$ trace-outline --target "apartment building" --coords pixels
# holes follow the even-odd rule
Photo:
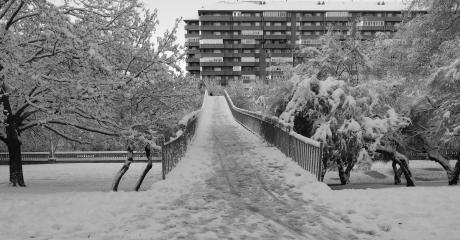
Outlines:
[[[303,46],[321,46],[320,36],[330,31],[339,39],[345,39],[351,36],[356,36],[364,40],[374,37],[377,32],[394,32],[396,24],[400,23],[406,15],[414,16],[425,13],[422,11],[407,13],[407,6],[400,1],[390,0],[384,1],[354,0],[326,1],[282,1],[278,2],[252,1],[242,1],[222,2],[216,5],[199,9],[197,19],[185,19],[187,64],[186,69],[190,74],[198,76],[202,79],[215,81],[223,85],[231,81],[241,80],[246,86],[256,81],[265,81],[282,76],[279,66],[287,64],[296,65],[296,50]]]

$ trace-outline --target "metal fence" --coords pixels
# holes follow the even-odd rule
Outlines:
[[[199,115],[199,111],[189,119],[182,129],[182,134],[166,143],[162,147],[162,176],[164,180],[167,174],[175,167],[183,156],[184,156],[188,146],[195,133],[196,128]]]
[[[263,116],[259,114],[235,107],[227,92],[225,91],[224,95],[235,119],[238,122],[243,126],[264,139],[269,143],[276,147],[287,156],[292,158],[300,166],[304,169],[315,175],[320,182],[321,180],[322,176],[322,160],[323,148],[322,143],[313,140],[300,135],[292,131],[289,126],[283,124],[276,119]]]
[[[124,162],[127,157],[127,151],[74,151],[70,152],[55,152],[53,158],[50,152],[21,152],[22,162],[26,164],[51,163],[79,163],[86,162],[90,163],[103,162]],[[134,152],[134,161],[147,161],[147,159],[144,152]],[[9,160],[9,154],[4,152],[5,153],[0,153],[0,164],[8,164]],[[160,162],[161,153],[160,150],[153,150],[153,162]]]
[[[458,150],[450,149],[442,149],[444,150],[439,150],[439,153],[444,157],[447,159],[451,160],[455,160],[459,158],[460,157],[460,153]],[[426,153],[418,152],[409,152],[408,154],[407,152],[407,157],[411,160],[429,160],[428,156]]]
[[[161,149],[162,169],[162,176],[163,180],[166,179],[166,175],[174,168],[185,154],[188,146],[192,139],[195,134],[195,131],[197,126],[198,118],[202,110],[200,110],[193,112],[188,116],[187,116],[178,123],[183,133],[166,143],[163,144]],[[207,89],[204,94],[203,101],[204,105],[205,98],[208,94]]]

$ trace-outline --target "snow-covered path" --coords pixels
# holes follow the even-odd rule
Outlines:
[[[208,219],[204,218],[198,222],[194,221],[195,214],[186,214],[182,220],[180,229],[189,227],[189,231],[196,232],[196,238],[200,239],[199,234],[213,234],[215,239],[242,239],[246,238],[265,239],[334,239],[353,238],[354,232],[329,226],[328,221],[340,222],[346,225],[349,220],[344,216],[339,216],[330,213],[328,209],[319,204],[304,200],[300,194],[290,190],[295,186],[285,181],[286,176],[281,174],[286,168],[286,158],[274,148],[268,146],[234,121],[223,97],[209,97],[204,110],[196,139],[189,156],[183,160],[183,165],[169,177],[177,178],[195,158],[201,162],[199,164],[207,165],[206,176],[200,184],[196,184],[189,195],[183,197],[182,206],[191,209],[199,207],[197,214],[203,214],[203,208],[209,211]],[[186,199],[200,199],[199,203]],[[296,176],[302,178],[301,169]],[[187,235],[188,239],[195,235]],[[193,156],[195,152],[199,156]],[[313,181],[309,178],[307,182]]]
[[[458,239],[460,231],[456,228],[460,212],[457,207],[460,196],[459,188],[442,187],[432,188],[423,187],[374,190],[354,190],[332,191],[323,183],[317,182],[314,176],[306,172],[275,148],[269,146],[234,121],[223,97],[206,97],[195,138],[184,158],[164,181],[155,182],[148,191],[140,192],[69,192],[28,194],[23,191],[0,191],[0,239],[60,239],[165,239],[366,239]]]
[[[205,206],[214,205],[217,200],[223,201],[213,218],[220,218],[220,225],[214,232],[218,239],[233,238],[238,239],[254,237],[258,239],[341,239],[345,238],[352,239],[353,231],[344,231],[328,225],[328,221],[340,222],[346,225],[348,219],[344,216],[339,216],[330,213],[328,209],[319,204],[304,200],[300,194],[291,191],[292,185],[288,184],[281,172],[286,168],[284,161],[278,162],[277,159],[286,159],[277,150],[273,149],[235,122],[223,97],[209,97],[194,147],[204,148],[204,154],[203,159],[208,159],[209,171],[201,190],[193,191],[192,195],[203,198]],[[190,204],[192,209],[195,202],[184,202],[185,205]],[[196,230],[197,226],[190,227]],[[323,218],[330,220],[325,222]],[[298,178],[302,175],[297,173]]]

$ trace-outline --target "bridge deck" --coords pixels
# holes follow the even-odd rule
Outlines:
[[[170,174],[165,184],[187,187],[185,195],[178,196],[172,208],[180,207],[184,211],[179,220],[173,216],[168,216],[169,221],[175,222],[177,229],[183,230],[170,230],[171,238],[187,229],[187,239],[201,239],[207,235],[212,239],[274,239],[354,239],[357,233],[345,227],[349,221],[345,215],[344,217],[330,212],[328,207],[314,201],[316,193],[324,191],[325,185],[316,181],[314,176],[307,173],[286,157],[275,148],[269,146],[233,120],[229,109],[223,97],[206,97],[196,136],[186,156]],[[337,224],[343,227],[337,228]]]

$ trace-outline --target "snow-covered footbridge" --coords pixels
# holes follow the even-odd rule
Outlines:
[[[185,194],[172,199],[170,208],[180,212],[171,215],[168,219],[173,227],[167,230],[173,235],[187,233],[183,238],[190,239],[257,239],[353,239],[357,233],[347,228],[348,217],[330,212],[328,208],[311,201],[317,193],[327,187],[318,182],[315,175],[309,174],[275,147],[272,147],[235,121],[226,100],[223,96],[206,96],[195,136],[184,158],[167,176],[163,184],[168,188],[174,186]]]

